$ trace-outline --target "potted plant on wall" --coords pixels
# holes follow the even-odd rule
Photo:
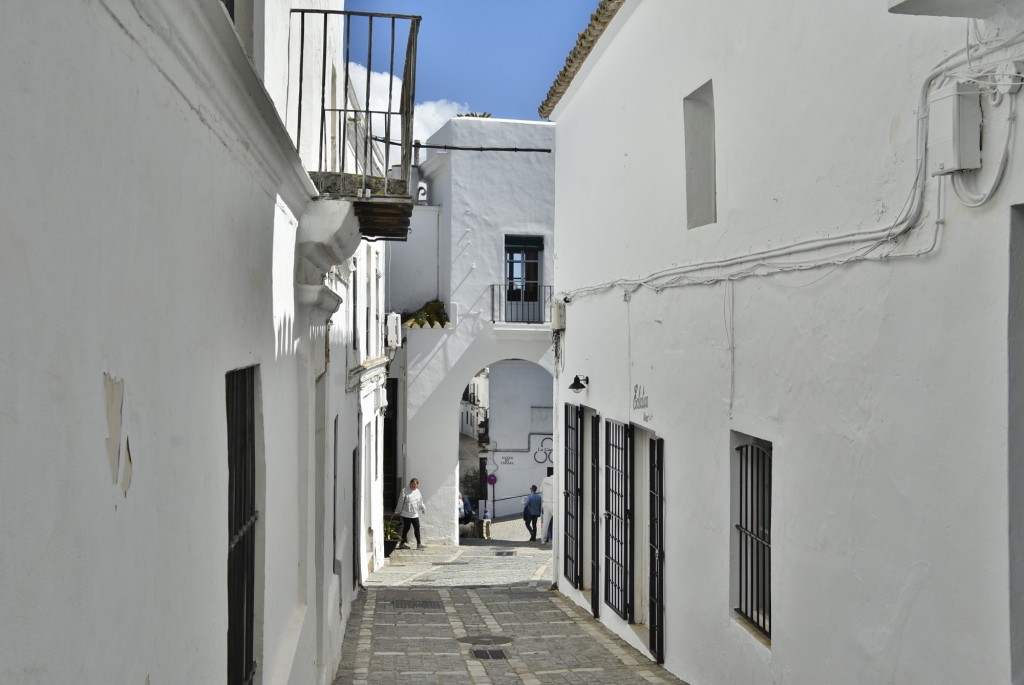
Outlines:
[[[384,556],[389,557],[399,543],[401,537],[399,529],[394,520],[390,518],[386,518],[383,525],[384,541]]]

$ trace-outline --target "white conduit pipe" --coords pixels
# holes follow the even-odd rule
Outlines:
[[[722,259],[669,268],[638,279],[621,279],[603,284],[570,290],[563,294],[566,301],[621,286],[633,288],[655,287],[648,282],[708,270],[721,269],[853,243],[866,243],[872,250],[885,242],[894,240],[915,226],[922,212],[924,191],[927,178],[926,163],[927,149],[928,95],[932,82],[954,68],[1020,41],[1024,34],[1022,30],[1004,41],[973,51],[968,48],[962,48],[940,63],[924,80],[920,89],[917,129],[917,168],[910,208],[906,216],[885,227],[865,232],[850,232],[842,235],[803,240],[790,245]],[[711,276],[705,280],[677,283],[672,285],[708,284],[723,280],[734,280],[760,274],[750,271],[746,273],[736,273]],[[772,266],[766,263],[753,266]],[[810,263],[807,268],[820,265]],[[827,257],[821,264],[829,263]],[[874,241],[877,245],[869,246]]]

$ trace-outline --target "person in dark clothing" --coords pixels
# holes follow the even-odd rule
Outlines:
[[[526,527],[530,534],[530,541],[533,542],[537,540],[537,521],[542,511],[542,497],[537,491],[537,485],[531,485],[530,489],[531,493],[527,496],[524,505],[523,516]]]

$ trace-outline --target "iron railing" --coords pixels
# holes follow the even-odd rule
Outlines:
[[[296,145],[319,190],[354,197],[412,197],[416,190],[409,187],[413,155],[413,114],[415,99],[416,57],[420,16],[336,10],[293,9],[291,52],[292,71],[289,76],[289,88],[297,84],[297,102],[293,128]],[[316,125],[317,147],[311,147],[309,126]]]
[[[767,637],[771,636],[771,508],[772,486],[771,451],[758,445],[748,444],[736,448],[739,461],[738,521],[735,525],[738,536],[738,598],[736,611]]]
[[[491,322],[532,323],[539,324],[550,323],[553,286],[528,284],[524,287],[503,283],[491,285]]]

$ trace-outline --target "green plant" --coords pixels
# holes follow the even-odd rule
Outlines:
[[[445,310],[443,303],[437,300],[433,300],[424,304],[420,309],[415,312],[402,314],[403,325],[432,326],[435,324],[444,325],[449,323],[449,318]]]
[[[399,540],[401,536],[399,529],[395,522],[391,519],[385,519],[383,528],[384,538],[386,540]]]
[[[480,472],[478,467],[470,467],[463,470],[460,476],[460,490],[464,495],[469,497],[475,509],[477,500],[486,498],[486,494],[481,490]]]

